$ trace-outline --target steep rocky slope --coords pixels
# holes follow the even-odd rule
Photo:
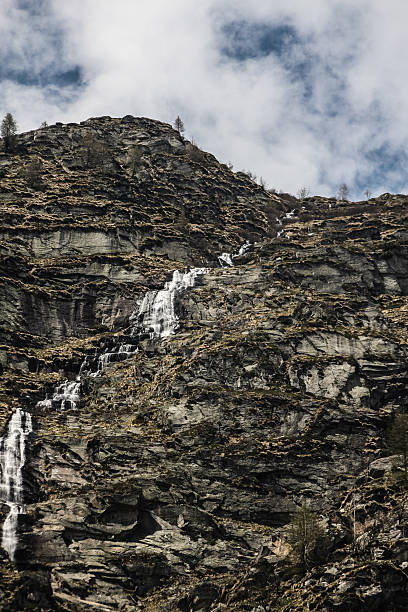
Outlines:
[[[200,152],[198,162],[195,149],[168,125],[146,119],[125,118],[121,119],[91,119],[80,124],[57,125],[20,135],[17,154],[0,158],[1,189],[0,200],[1,230],[0,234],[1,290],[0,340],[6,346],[1,355],[1,365],[42,373],[52,358],[54,370],[77,355],[85,343],[63,342],[68,338],[87,338],[125,327],[135,300],[149,288],[161,286],[172,269],[202,262],[215,263],[217,251],[236,247],[246,239],[255,240],[271,231],[270,220],[275,218],[279,198],[269,194],[242,174],[233,174],[208,153]],[[35,182],[28,170],[33,159],[40,160],[42,168]],[[136,167],[130,163],[131,152],[136,145],[141,159]],[[36,376],[34,381],[28,381],[23,386],[30,392],[40,379]],[[12,379],[6,382],[15,395]],[[56,343],[60,345],[57,352],[52,348]],[[21,390],[21,379],[15,386]]]
[[[240,173],[234,174],[209,154],[198,151],[168,125],[145,119],[91,119],[81,124],[55,125],[20,136],[17,153],[0,158],[1,180],[1,421],[4,428],[16,406],[33,413],[33,422],[24,469],[25,512],[19,516],[16,564],[1,556],[1,609],[194,611],[407,610],[408,596],[407,496],[404,482],[386,448],[384,432],[393,414],[406,409],[408,284],[407,197],[386,195],[368,202],[348,203],[322,198],[296,199],[269,193]],[[175,308],[181,322],[176,334],[160,339],[135,326],[139,306],[147,290],[161,288],[174,270],[206,265],[208,272],[197,277],[195,286],[177,293]],[[306,503],[320,516],[328,543],[322,562],[302,575],[289,559],[288,526],[297,508]],[[64,378],[74,382],[86,358],[77,407],[47,401]],[[117,346],[131,346],[138,351],[105,363],[102,375],[94,377],[88,365]],[[248,239],[253,245],[229,266],[220,268],[217,255],[234,252]],[[35,157],[42,159],[41,184],[34,185],[24,168]],[[135,169],[131,162],[135,144],[141,156]]]

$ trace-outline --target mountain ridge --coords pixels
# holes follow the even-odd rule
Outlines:
[[[33,421],[24,468],[24,512],[19,516],[16,570],[3,553],[0,568],[4,586],[0,588],[2,609],[199,611],[405,610],[407,598],[407,509],[405,484],[387,446],[385,432],[395,414],[406,413],[408,289],[407,196],[386,194],[361,203],[319,197],[297,198],[268,192],[242,173],[233,173],[208,153],[198,151],[167,124],[129,116],[121,119],[99,118],[76,124],[59,124],[20,135],[16,153],[0,156],[1,278],[0,417],[3,428],[17,405],[32,413]],[[169,297],[178,320],[178,331],[161,340],[141,328],[132,336],[130,315],[143,327],[142,298],[152,291],[150,304],[176,269],[186,270],[195,266],[209,268],[194,284]],[[297,510],[306,504],[318,515],[327,537],[325,559],[303,573],[290,556],[289,529]],[[80,401],[64,410],[48,401],[65,377],[74,386],[84,360],[105,364],[99,374],[89,368],[80,381]],[[39,157],[43,168],[34,185],[26,164]],[[252,246],[229,264],[219,255],[235,252],[248,239]],[[96,160],[89,156],[89,145],[97,150]],[[139,164],[131,167],[133,147]]]

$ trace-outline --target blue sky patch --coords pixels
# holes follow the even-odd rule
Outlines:
[[[375,169],[370,174],[361,176],[357,174],[355,185],[356,198],[359,192],[363,193],[366,189],[372,193],[377,193],[379,188],[385,185],[390,185],[389,190],[398,193],[407,185],[406,174],[406,169],[408,165],[408,154],[406,150],[400,148],[396,149],[385,144],[380,147],[370,151],[365,154],[366,159],[370,162]]]
[[[261,58],[273,54],[278,57],[283,56],[294,45],[299,41],[295,29],[288,25],[281,25],[277,26],[261,23],[252,23],[245,21],[233,21],[224,25],[222,29],[223,38],[221,50],[222,56],[239,61],[244,61],[250,59]]]
[[[14,70],[3,63],[0,67],[0,82],[6,80],[10,80],[21,85],[32,86],[42,86],[70,87],[73,86],[80,87],[83,83],[81,68],[77,66],[64,71],[54,73],[48,70],[44,70],[36,74],[31,70]]]

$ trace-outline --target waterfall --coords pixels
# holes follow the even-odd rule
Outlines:
[[[209,268],[193,268],[186,272],[174,271],[173,276],[171,281],[165,283],[164,289],[156,291],[151,291],[147,292],[142,302],[137,314],[133,313],[130,318],[130,322],[133,323],[132,334],[136,334],[140,327],[144,331],[150,334],[150,338],[165,338],[175,333],[179,324],[179,319],[175,311],[175,296],[183,290],[195,286],[196,278],[209,272]],[[247,240],[240,248],[237,254],[223,253],[217,258],[222,267],[233,266],[233,260],[243,255],[252,244]]]
[[[32,431],[32,422],[30,414],[17,408],[9,422],[6,434],[0,440],[0,500],[10,508],[3,525],[1,546],[8,554],[10,559],[14,561],[18,540],[17,531],[18,517],[23,511],[23,475],[22,471],[25,463],[25,451],[26,439]]]
[[[238,254],[231,256],[234,258],[242,256],[246,251],[250,248],[251,244],[249,241],[246,241],[240,248],[238,252]]]
[[[208,268],[193,268],[186,272],[174,271],[172,280],[165,283],[164,289],[156,291],[151,291],[147,292],[142,302],[138,312],[131,315],[130,321],[133,322],[132,334],[136,334],[140,328],[145,332],[149,333],[151,338],[165,338],[175,333],[179,324],[179,319],[175,311],[175,295],[183,290],[194,286],[197,277],[208,272]]]
[[[98,355],[91,356],[87,356],[82,364],[79,372],[80,376],[98,377],[102,375],[107,364],[120,362],[125,360],[137,353],[138,347],[134,344],[121,344],[113,347],[106,348],[104,352]]]
[[[251,245],[250,241],[246,241],[239,249],[238,253],[233,254],[225,252],[218,256],[218,260],[222,268],[223,267],[231,267],[234,265],[233,260],[238,257],[242,256],[248,249]]]
[[[77,408],[80,400],[80,381],[70,381],[66,380],[55,388],[54,394],[52,400],[54,402],[60,403],[62,410],[66,409]]]
[[[174,271],[171,281],[166,282],[162,290],[148,291],[145,295],[139,308],[134,310],[129,319],[131,327],[130,335],[132,339],[143,333],[148,333],[152,339],[168,337],[175,332],[179,324],[179,319],[175,311],[175,295],[183,290],[194,286],[197,277],[206,273],[208,268],[194,268],[186,272]],[[138,350],[137,344],[123,343],[104,350],[98,354],[86,356],[80,367],[79,374],[76,381],[66,380],[55,387],[52,397],[37,402],[36,407],[40,409],[48,409],[59,406],[60,410],[71,409],[78,409],[80,402],[81,380],[82,376],[97,377],[102,375],[107,364],[122,361],[135,354]]]
[[[83,376],[94,377],[101,376],[107,364],[124,360],[135,354],[138,350],[136,343],[138,336],[148,333],[151,339],[159,339],[166,338],[175,333],[179,326],[179,318],[176,312],[176,297],[178,293],[195,285],[197,277],[201,276],[209,272],[209,268],[193,268],[185,272],[175,270],[170,281],[166,282],[163,289],[150,291],[146,293],[139,307],[135,309],[129,318],[131,340],[135,340],[133,344],[117,344],[95,353],[95,355],[87,355],[81,365],[76,381],[66,380],[55,387],[52,397],[37,402],[37,409],[49,409],[59,407],[63,409],[78,409],[80,404],[81,390],[81,380]],[[223,253],[217,258],[222,267],[234,266],[233,259],[242,256],[251,245],[247,240],[235,254]]]
[[[233,263],[232,258],[230,253],[225,252],[218,256],[218,258],[219,262],[222,268],[223,267],[233,266]]]

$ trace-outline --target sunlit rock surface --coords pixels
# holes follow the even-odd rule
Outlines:
[[[191,159],[188,143],[168,125],[149,119],[91,119],[80,124],[56,125],[19,136],[19,150],[12,156],[0,155],[1,190],[0,297],[1,423],[5,437],[15,408],[32,414],[33,432],[28,438],[21,473],[25,510],[17,522],[16,566],[0,554],[0,605],[2,609],[62,610],[231,611],[372,610],[407,611],[407,498],[396,453],[386,447],[385,431],[393,413],[406,410],[408,293],[407,197],[387,194],[368,202],[348,203],[314,196],[301,202],[285,194],[268,193],[242,173],[233,173],[208,153]],[[322,564],[302,575],[289,563],[288,526],[296,509],[307,502],[327,529],[328,549]],[[36,155],[43,163],[40,185],[31,185],[22,169]],[[132,169],[129,160],[134,145],[141,151],[141,165]],[[97,156],[89,154],[89,135],[98,142]],[[5,502],[1,509],[6,528],[10,508]]]

